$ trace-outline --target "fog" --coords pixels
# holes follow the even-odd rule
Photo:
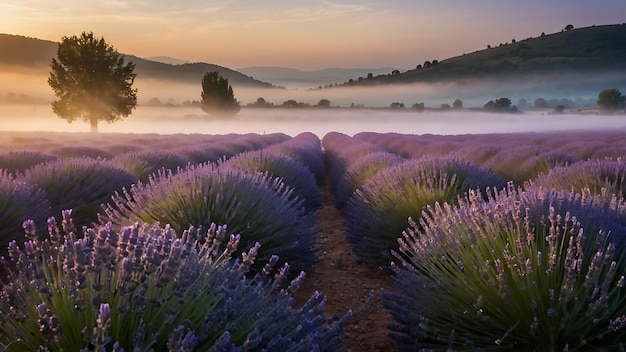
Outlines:
[[[348,107],[352,104],[368,107],[387,107],[394,102],[399,102],[409,107],[416,103],[424,103],[428,107],[438,107],[442,104],[451,104],[456,99],[462,100],[465,107],[481,107],[490,100],[506,96],[516,105],[521,97],[531,103],[537,98],[583,100],[595,99],[602,89],[620,87],[619,82],[626,81],[625,73],[569,77],[562,75],[531,77],[524,79],[503,77],[497,80],[486,80],[476,81],[468,80],[440,83],[418,83],[399,85],[385,85],[362,87],[336,87],[324,89],[308,89],[298,82],[283,89],[263,89],[234,86],[235,97],[243,105],[255,102],[260,97],[275,105],[280,105],[289,99],[315,106],[321,99],[329,99],[332,106]],[[200,99],[200,77],[197,84],[153,80],[137,76],[134,87],[138,89],[138,104],[144,104],[155,97],[162,102],[172,102],[176,104]],[[48,73],[44,71],[34,71],[30,72],[10,70],[0,68],[0,97],[9,93],[24,94],[38,98],[44,98],[50,101],[54,99],[53,93],[47,83]]]
[[[305,132],[313,132],[321,138],[330,131],[340,132],[350,135],[365,131],[380,132],[393,132],[411,134],[472,134],[518,132],[537,132],[567,130],[583,130],[626,129],[626,119],[624,115],[591,115],[575,114],[549,115],[544,113],[500,114],[468,112],[434,112],[398,111],[367,109],[270,109],[244,108],[236,116],[225,118],[210,117],[196,107],[184,107],[172,108],[139,106],[133,114],[124,120],[109,124],[101,122],[98,127],[100,132],[130,133],[187,134],[269,133],[280,132],[292,136]],[[45,105],[28,106],[24,105],[0,105],[0,130],[13,131],[36,131],[89,132],[89,124],[78,120],[70,124],[52,113],[50,107]]]
[[[137,78],[135,86],[138,90],[138,106],[131,116],[112,124],[101,122],[98,127],[100,132],[145,133],[198,133],[209,134],[282,132],[292,136],[302,132],[312,132],[321,137],[332,130],[352,135],[364,131],[421,134],[452,134],[545,131],[580,129],[626,129],[625,115],[606,116],[587,114],[574,109],[563,115],[552,115],[545,111],[526,111],[522,114],[497,114],[455,110],[418,112],[409,108],[415,103],[424,102],[427,108],[437,108],[442,104],[451,104],[456,99],[461,99],[466,107],[482,107],[487,101],[506,96],[515,104],[522,97],[532,103],[537,97],[594,100],[599,92],[598,84],[606,84],[605,77],[590,76],[576,82],[576,88],[557,90],[545,84],[546,78],[524,82],[503,79],[497,82],[456,82],[433,84],[420,83],[404,85],[345,88],[338,87],[319,90],[295,89],[258,89],[234,87],[235,97],[244,107],[235,117],[217,118],[209,116],[197,107],[152,107],[145,104],[153,98],[179,105],[186,101],[200,100],[200,85],[166,82]],[[88,132],[90,125],[81,121],[69,123],[53,114],[49,104],[13,105],[5,103],[0,104],[0,130],[17,131],[45,131]],[[49,101],[54,99],[45,71],[35,73],[0,71],[0,98],[11,92]],[[277,106],[288,100],[294,100],[313,106],[322,99],[328,99],[333,107],[338,106],[342,109],[307,108],[303,109],[271,108],[245,108],[247,104],[255,102],[260,96]],[[398,111],[381,108],[389,107],[392,102],[401,102],[408,108]],[[350,104],[379,109],[349,109]]]

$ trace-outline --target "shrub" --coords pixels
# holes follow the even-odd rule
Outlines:
[[[0,255],[4,255],[9,242],[15,239],[23,238],[24,234],[22,227],[22,222],[28,219],[32,219],[44,225],[47,216],[50,212],[50,204],[42,190],[35,186],[27,183],[16,181],[11,174],[9,174],[4,170],[0,170]]]
[[[503,149],[501,145],[496,144],[492,143],[468,143],[454,153],[457,157],[468,160],[478,165],[480,165],[492,157],[498,154]]]
[[[446,204],[429,208],[423,215],[419,227],[414,222],[399,241],[406,270],[395,269],[395,292],[384,294],[383,301],[397,323],[391,327],[395,337],[407,351],[422,348],[474,349],[478,350],[514,348],[521,350],[623,350],[626,304],[623,285],[626,262],[624,251],[625,228],[616,222],[614,216],[615,196],[603,197],[557,191],[535,190],[523,193],[512,188],[489,197],[485,202],[478,193],[473,192],[456,207]],[[624,212],[624,203],[617,205]]]
[[[314,134],[307,131],[296,136],[289,140],[269,146],[266,150],[279,153],[283,155],[288,156],[305,164],[314,175],[317,183],[320,184],[323,182],[325,176],[326,170],[324,162],[324,155],[321,146],[321,140]]]
[[[139,221],[153,223],[170,224],[178,233],[190,226],[207,226],[212,223],[228,223],[232,233],[245,232],[243,243],[244,248],[250,247],[256,242],[262,242],[266,250],[258,257],[263,261],[269,260],[270,254],[277,254],[296,270],[308,270],[315,261],[314,246],[314,214],[305,212],[302,206],[302,200],[290,199],[291,191],[278,179],[273,179],[264,174],[248,175],[238,172],[217,169],[212,164],[190,168],[174,176],[171,172],[160,172],[146,184],[135,184],[130,190],[114,196],[111,203],[106,207],[103,221],[111,221],[115,224],[123,226]]]
[[[129,186],[137,180],[133,175],[105,160],[85,158],[68,158],[37,165],[27,170],[20,176],[19,180],[35,185],[44,190],[51,206],[52,214],[59,216],[62,210],[74,209],[74,220],[81,225],[87,225],[98,220],[97,215],[101,208],[101,204],[110,200],[115,191]]]
[[[11,259],[17,269],[10,272],[10,280],[3,286],[0,296],[0,350],[45,351],[51,350],[82,351],[233,351],[254,350],[285,351],[338,350],[343,328],[351,313],[338,320],[323,315],[325,296],[316,292],[300,309],[293,307],[293,294],[302,283],[304,272],[290,283],[283,284],[290,267],[274,268],[278,258],[272,255],[263,272],[251,277],[246,276],[249,266],[254,262],[258,244],[238,260],[228,260],[241,237],[231,235],[224,252],[218,251],[220,241],[226,239],[226,227],[210,226],[204,235],[201,229],[190,228],[179,238],[170,227],[142,226],[138,224],[116,231],[109,225],[86,229],[81,239],[71,232],[72,222],[64,218],[64,230],[57,229],[55,220],[51,217],[51,241],[42,242],[35,239],[25,243],[23,250],[13,242],[10,247]]]
[[[383,148],[371,143],[357,140],[342,133],[332,132],[325,135],[322,141],[325,152],[325,162],[327,166],[327,175],[330,186],[330,191],[333,196],[336,192],[339,181],[345,173],[348,166],[352,161],[357,159],[370,153],[386,151]]]
[[[546,152],[543,148],[532,145],[525,145],[517,147],[504,149],[499,153],[495,155],[491,158],[484,162],[481,166],[492,169],[497,175],[507,181],[512,181],[517,185],[521,185],[528,180],[527,175],[519,173],[519,166],[525,161],[536,157]]]
[[[506,184],[491,172],[462,159],[437,157],[406,161],[381,171],[367,181],[349,200],[345,209],[346,221],[346,235],[355,252],[363,261],[387,267],[392,259],[389,250],[397,248],[397,239],[401,234],[409,217],[419,216],[425,206],[439,202],[452,202],[459,196],[472,189],[490,187],[501,188]]]
[[[313,212],[321,206],[321,193],[319,188],[313,175],[308,168],[301,163],[291,158],[263,150],[250,152],[240,154],[220,164],[220,169],[236,170],[252,174],[265,173],[270,177],[279,177],[286,186],[293,189],[290,199],[297,197],[302,200],[302,204],[307,212]]]
[[[192,164],[197,164],[215,162],[225,158],[230,158],[233,153],[218,143],[207,143],[203,145],[187,145],[177,148],[176,152],[186,159]]]
[[[12,152],[0,153],[0,169],[4,169],[8,172],[14,174],[21,172],[35,165],[46,162],[56,160],[56,156],[34,151],[16,151]]]
[[[370,178],[380,171],[405,161],[405,159],[395,154],[384,152],[374,152],[357,159],[348,165],[342,178],[338,179],[335,187],[334,202],[336,208],[340,210],[344,209],[348,201],[355,191],[363,185]]]
[[[105,150],[93,147],[82,145],[77,146],[63,146],[52,150],[51,153],[58,156],[62,158],[75,157],[88,157],[96,159],[99,158],[105,159],[109,159],[113,157],[113,154]]]
[[[621,161],[601,160],[591,160],[577,163],[572,165],[553,168],[550,172],[542,176],[527,184],[528,187],[533,187],[555,188],[561,190],[572,190],[580,193],[584,189],[589,189],[592,194],[600,194],[604,192],[613,193],[622,193],[626,188],[626,163]]]
[[[180,168],[185,168],[189,163],[189,159],[174,151],[149,150],[147,151],[133,152],[122,154],[114,158],[111,162],[123,168],[132,174],[138,179],[142,181],[147,181],[150,175],[161,169],[168,169],[175,172]]]
[[[514,181],[518,184],[523,184],[523,180],[527,181],[535,179],[538,176],[548,173],[552,168],[557,167],[571,165],[581,160],[567,153],[550,151],[543,153],[522,162],[517,168]]]

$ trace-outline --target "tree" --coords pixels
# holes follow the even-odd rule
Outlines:
[[[495,100],[494,104],[494,108],[497,110],[509,110],[511,107],[512,102],[511,101],[509,98],[503,97],[504,98],[499,98]]]
[[[518,101],[518,105],[523,108],[528,107],[529,104],[526,98],[520,98]]]
[[[229,85],[228,79],[221,76],[216,70],[205,74],[202,80],[201,105],[202,110],[210,114],[223,115],[236,115],[240,110],[240,104],[234,97],[234,93],[231,85]]]
[[[130,115],[137,102],[137,89],[132,88],[136,76],[134,72],[135,64],[131,62],[124,64],[124,58],[110,45],[102,38],[98,39],[91,33],[82,32],[80,36],[63,37],[57,49],[57,58],[53,58],[51,64],[51,70],[48,81],[58,100],[52,102],[52,108],[53,112],[69,122],[79,119],[90,123],[92,132],[97,132],[98,121],[114,122]]]
[[[540,97],[540,98],[535,99],[533,105],[537,108],[546,108],[548,107],[548,103],[545,99]]]
[[[619,90],[615,88],[605,89],[599,93],[597,101],[597,105],[603,110],[609,112],[613,112],[617,110],[625,107],[626,103],[626,96],[623,96]]]
[[[316,106],[318,107],[325,108],[329,108],[331,104],[330,100],[326,99],[321,99],[317,104]]]
[[[462,109],[463,107],[463,103],[460,99],[456,99],[453,103],[452,105],[454,109]]]
[[[574,26],[572,24],[568,24],[568,25],[564,27],[565,32],[566,31],[569,31],[574,29]]]
[[[422,102],[418,103],[414,103],[412,106],[412,108],[416,110],[421,111],[425,109],[425,104]]]

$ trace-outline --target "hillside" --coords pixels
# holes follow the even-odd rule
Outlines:
[[[274,87],[269,83],[263,82],[231,69],[216,65],[204,63],[190,63],[178,65],[169,64],[143,59],[132,55],[124,54],[126,58],[136,64],[135,71],[140,79],[146,78],[196,84],[200,82],[205,73],[211,71],[217,71],[228,80],[234,86],[241,86],[263,88],[269,88]],[[47,70],[52,59],[56,54],[58,43],[50,41],[9,34],[0,34],[0,68],[9,66],[15,68],[42,70]]]
[[[414,69],[402,73],[382,75],[360,80],[353,76],[353,82],[346,82],[346,85],[355,86],[423,82],[447,82],[463,80],[518,79],[563,86],[563,88],[576,83],[571,81],[573,73],[578,76],[607,74],[598,84],[605,86],[609,84],[624,85],[626,78],[626,24],[585,27],[551,34],[545,34],[532,38],[514,40],[485,49],[432,63],[421,64]]]
[[[390,67],[376,68],[330,68],[319,70],[304,71],[292,68],[261,66],[238,68],[237,71],[260,80],[283,86],[290,86],[297,85],[309,87],[323,86],[346,81],[353,77],[365,77],[369,74],[377,75],[388,74],[396,69]]]

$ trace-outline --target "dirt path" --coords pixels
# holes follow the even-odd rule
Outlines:
[[[380,293],[391,289],[391,279],[387,274],[379,272],[375,267],[360,262],[345,238],[345,225],[343,215],[334,207],[328,185],[326,181],[321,186],[323,201],[322,208],[317,211],[317,223],[318,235],[317,246],[319,261],[307,275],[304,285],[298,292],[298,301],[305,300],[316,290],[326,295],[327,299],[325,310],[327,314],[343,315],[351,308],[355,313],[352,322],[345,330],[346,335],[344,341],[345,346],[353,352],[388,351],[399,350],[388,336],[387,324],[391,323],[391,317],[383,307],[380,298]],[[363,305],[372,289],[375,294],[373,300],[368,306]]]

